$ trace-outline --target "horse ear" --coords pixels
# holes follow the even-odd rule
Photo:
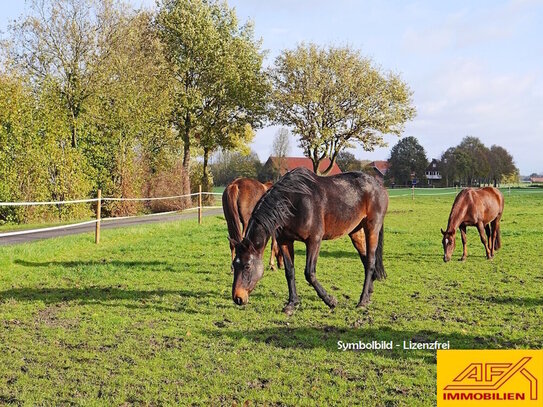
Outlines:
[[[443,231],[442,227],[441,230],[442,235],[445,235],[446,233],[447,232]]]

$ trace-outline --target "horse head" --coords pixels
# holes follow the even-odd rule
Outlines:
[[[451,231],[444,231],[441,228],[441,232],[443,236],[442,243],[444,251],[444,255],[443,259],[445,263],[446,262],[450,261],[453,251],[454,253],[455,245],[455,230]]]
[[[254,289],[259,280],[262,278],[264,270],[262,259],[262,251],[257,249],[250,240],[245,238],[235,245],[235,256],[232,265],[234,273],[234,277],[232,289],[232,300],[238,305],[243,305],[247,304],[249,295]]]

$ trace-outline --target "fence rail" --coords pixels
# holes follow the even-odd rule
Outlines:
[[[97,198],[82,199],[63,201],[47,201],[25,202],[0,202],[0,207],[15,207],[28,206],[51,205],[58,205],[84,203],[97,203],[96,214],[96,219],[75,223],[49,227],[0,233],[0,238],[9,237],[27,234],[39,233],[83,226],[92,224],[96,224],[95,235],[95,242],[98,244],[100,240],[100,228],[101,222],[106,222],[134,218],[140,218],[162,216],[182,212],[187,212],[193,210],[198,210],[198,214],[199,223],[202,222],[202,209],[220,208],[223,206],[206,206],[202,205],[202,196],[222,195],[221,193],[205,192],[201,192],[176,196],[156,197],[130,198],[106,197],[101,197],[101,192],[99,189]],[[101,202],[108,201],[116,202],[121,201],[147,201],[166,200],[195,197],[198,196],[198,206],[188,208],[178,211],[172,211],[148,214],[116,217],[101,218]]]
[[[101,222],[109,222],[115,220],[119,220],[133,218],[140,218],[166,215],[181,212],[185,212],[194,210],[198,210],[198,219],[200,224],[202,221],[202,209],[220,208],[223,206],[204,206],[202,203],[202,196],[223,195],[220,193],[208,192],[204,192],[200,190],[200,192],[182,195],[161,197],[128,198],[108,197],[100,197],[100,191],[97,198],[82,199],[63,201],[12,202],[0,202],[0,207],[13,207],[47,205],[57,205],[87,203],[97,203],[96,211],[97,215],[96,219],[77,223],[34,229],[0,233],[0,238],[28,234],[58,230],[77,227],[90,224],[96,224],[95,239],[96,243],[99,243],[100,229]],[[179,211],[171,211],[141,215],[101,218],[101,204],[105,201],[115,202],[122,201],[146,201],[167,200],[198,197],[198,205]],[[411,196],[413,198],[420,197],[450,195],[459,193],[463,188],[399,188],[389,189],[389,198],[395,198]],[[532,193],[543,193],[543,189],[514,188],[513,192]],[[450,190],[445,192],[427,193],[436,190]],[[511,187],[505,189],[510,196],[511,193]],[[395,194],[396,191],[400,193]]]

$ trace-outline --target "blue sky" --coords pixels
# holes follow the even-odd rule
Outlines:
[[[474,1],[424,1],[286,0],[265,1],[255,0],[229,0],[229,5],[235,7],[241,21],[254,20],[256,35],[262,38],[264,48],[269,50],[267,65],[285,48],[292,48],[302,41],[323,44],[347,44],[357,48],[385,70],[398,72],[414,92],[414,102],[418,112],[417,117],[406,126],[404,135],[415,136],[425,148],[429,159],[440,156],[446,148],[458,144],[465,135],[477,136],[487,145],[498,144],[510,151],[522,173],[543,172],[543,162],[539,149],[543,144],[543,0]],[[258,132],[252,147],[263,161],[269,155],[276,127],[269,127]],[[0,1],[0,30],[5,29],[8,19],[16,18],[24,9],[24,1]],[[384,136],[390,146],[368,153],[359,148],[352,151],[361,159],[388,159],[390,148],[399,140],[394,136]],[[136,6],[154,6],[154,0],[132,0]],[[292,155],[303,155],[294,138]]]

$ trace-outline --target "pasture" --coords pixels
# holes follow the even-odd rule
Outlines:
[[[487,261],[475,228],[468,228],[468,260],[458,263],[461,252],[460,236],[451,262],[444,264],[440,228],[445,228],[454,195],[420,196],[416,200],[393,190],[385,225],[384,263],[389,278],[377,283],[368,309],[355,309],[362,289],[363,267],[348,237],[324,243],[317,264],[317,278],[338,300],[338,306],[331,312],[303,278],[305,247],[297,242],[295,265],[301,305],[291,318],[280,312],[288,295],[283,271],[267,271],[245,307],[236,307],[231,298],[230,257],[225,220],[221,217],[205,218],[201,227],[196,220],[104,231],[101,245],[94,246],[92,234],[72,236],[0,249],[0,404],[63,405],[300,405],[430,406],[436,403],[436,352],[427,350],[338,351],[337,341],[450,341],[451,348],[541,348],[543,344],[543,259],[541,252],[543,228],[543,193],[516,191],[505,195],[505,210],[502,222],[503,247],[492,261]]]

